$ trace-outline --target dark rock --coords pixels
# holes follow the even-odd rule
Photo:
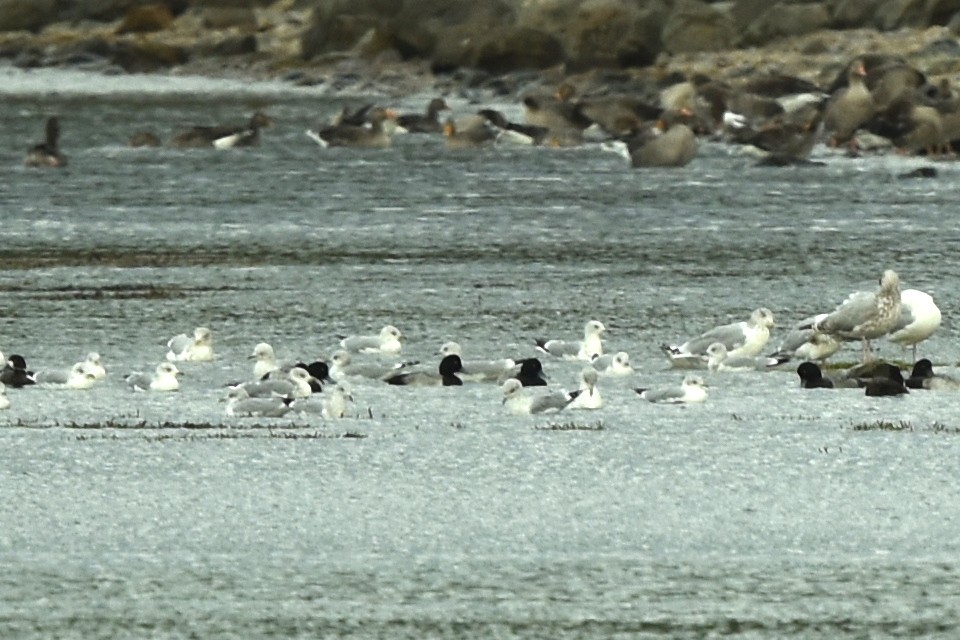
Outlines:
[[[661,49],[660,36],[669,13],[662,1],[649,2],[641,11],[632,5],[615,0],[601,0],[583,4],[565,30],[566,52],[571,69],[584,69],[600,67],[643,66],[653,63]]]
[[[920,167],[911,171],[898,174],[897,178],[904,179],[927,178],[934,178],[938,176],[938,172],[935,167],[925,166],[924,167]]]
[[[924,28],[930,25],[932,13],[929,0],[888,0],[879,7],[875,17],[874,24],[879,29],[888,31],[900,28]]]
[[[219,40],[211,45],[202,46],[195,48],[192,52],[194,57],[206,57],[211,56],[216,57],[240,55],[255,53],[258,47],[256,37],[251,34],[239,36],[227,37]]]
[[[742,43],[754,45],[763,44],[779,38],[802,35],[825,28],[831,23],[831,16],[828,7],[823,3],[815,3],[793,4],[781,1],[772,6],[748,26],[743,35]]]
[[[140,73],[153,72],[169,68],[173,66],[185,63],[190,57],[184,48],[154,42],[138,41],[108,41],[102,38],[95,38],[75,46],[75,52],[87,52],[106,58],[127,72]]]
[[[256,15],[252,6],[248,4],[244,6],[209,6],[204,9],[202,16],[204,27],[217,30],[236,28],[245,33],[251,33],[256,31],[258,27]]]
[[[173,21],[174,17],[169,7],[164,2],[134,7],[127,11],[121,23],[117,29],[117,34],[152,32],[158,31],[168,28]]]
[[[828,4],[832,14],[833,26],[840,29],[864,27],[871,24],[880,7],[887,0],[831,0]]]
[[[556,37],[546,32],[524,27],[501,27],[484,33],[478,44],[472,66],[496,74],[519,69],[542,69],[561,63],[564,58],[563,46]]]
[[[722,50],[732,48],[737,38],[736,30],[731,17],[713,6],[699,0],[678,0],[664,27],[662,34],[663,49],[671,53],[679,53]]]
[[[55,16],[50,16],[51,21],[56,20],[64,20],[73,21],[90,20],[107,22],[122,18],[127,12],[136,7],[153,4],[157,4],[158,0],[83,0],[74,2],[57,2],[59,10]],[[192,0],[162,0],[162,4],[166,5],[174,16],[180,15],[189,8]]]
[[[0,31],[16,31],[20,30],[37,31],[51,22],[56,13],[57,5],[56,0],[0,0]]]

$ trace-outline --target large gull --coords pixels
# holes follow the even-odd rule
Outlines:
[[[906,289],[901,292],[901,307],[899,319],[888,337],[890,341],[912,349],[912,360],[916,363],[917,344],[927,339],[940,327],[942,318],[940,309],[929,294],[915,289]]]
[[[305,398],[310,396],[313,391],[311,384],[315,379],[311,376],[307,370],[300,367],[292,367],[285,376],[271,376],[238,385],[243,388],[250,397],[278,396],[286,396],[294,398]]]
[[[293,409],[295,399],[285,396],[250,397],[244,387],[238,386],[230,389],[227,396],[225,414],[229,416],[258,417],[281,417]]]
[[[381,380],[405,370],[409,363],[385,363],[373,361],[363,362],[354,362],[350,353],[345,350],[339,350],[332,355],[330,362],[329,377],[338,383],[344,380]]]
[[[562,390],[548,391],[544,393],[532,394],[527,394],[519,380],[510,377],[501,387],[504,396],[502,403],[512,412],[516,414],[535,414],[547,412],[554,412],[562,410],[566,407],[579,395],[579,391],[569,392]]]
[[[832,312],[813,324],[813,329],[832,335],[844,340],[861,340],[863,344],[863,357],[865,362],[872,358],[871,340],[885,335],[894,329],[899,321],[901,306],[900,280],[896,272],[888,269],[882,274],[878,291],[872,292],[859,291],[851,294]]]
[[[34,379],[37,385],[50,388],[77,389],[88,389],[95,385],[98,381],[95,375],[87,369],[86,362],[77,362],[69,369],[41,370],[34,373]]]
[[[567,341],[554,339],[550,340],[540,339],[535,340],[538,349],[543,352],[560,358],[584,360],[589,361],[596,356],[603,355],[601,336],[606,330],[605,326],[598,320],[589,320],[584,327],[584,337],[582,341]]]
[[[713,344],[719,342],[725,346],[730,356],[757,356],[769,340],[770,330],[774,325],[774,314],[764,306],[753,311],[748,320],[719,326],[681,344],[675,345],[662,344],[661,348],[671,360],[672,364],[677,367],[696,368],[704,366],[706,362],[706,350]]]

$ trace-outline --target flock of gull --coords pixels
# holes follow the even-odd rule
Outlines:
[[[820,142],[857,154],[865,150],[895,149],[903,153],[937,156],[951,153],[960,139],[960,96],[946,79],[931,78],[899,56],[870,53],[851,59],[827,86],[796,76],[772,73],[755,75],[738,82],[699,76],[668,75],[662,79],[626,82],[621,79],[604,84],[564,82],[552,90],[536,89],[520,95],[523,122],[513,122],[501,111],[489,107],[445,118],[440,115],[452,110],[444,98],[432,98],[423,113],[403,113],[376,103],[346,108],[305,133],[320,146],[387,148],[398,133],[443,135],[448,148],[473,148],[508,143],[564,147],[596,142],[627,157],[634,167],[684,166],[698,154],[698,140],[704,137],[743,146],[771,165],[806,163],[813,148]],[[165,144],[175,148],[229,148],[259,145],[261,129],[273,125],[270,117],[258,110],[245,124],[192,126],[171,135]],[[59,147],[60,122],[55,116],[47,120],[45,140],[30,149],[24,162],[29,166],[65,166],[68,160]],[[159,146],[165,143],[154,131],[138,131],[128,139],[131,146]]]
[[[603,338],[607,328],[597,319],[585,323],[582,340],[537,339],[530,345],[537,357],[470,360],[457,342],[446,342],[438,349],[439,363],[433,367],[401,360],[403,333],[389,324],[377,334],[343,337],[331,358],[312,362],[280,362],[270,344],[257,343],[248,358],[254,361],[249,381],[234,383],[221,390],[227,416],[280,417],[292,411],[335,419],[354,416],[352,387],[358,383],[412,386],[460,386],[470,383],[499,384],[504,407],[514,414],[529,414],[578,409],[598,409],[604,406],[598,383],[601,377],[635,375],[627,352],[604,353]],[[774,370],[791,361],[800,361],[797,371],[802,388],[864,387],[866,395],[900,395],[912,389],[960,388],[960,382],[935,373],[929,359],[916,360],[916,346],[934,333],[941,325],[941,313],[930,295],[914,289],[901,290],[897,272],[885,270],[875,291],[855,291],[832,311],[800,320],[783,338],[776,350],[767,349],[775,317],[767,307],[754,310],[746,320],[716,327],[681,343],[661,345],[673,369],[689,370],[680,383],[654,388],[634,388],[641,398],[652,403],[679,404],[702,402],[707,398],[707,384],[698,369],[712,373]],[[209,328],[197,327],[191,335],[181,334],[169,339],[165,356],[152,372],[136,372],[125,376],[125,384],[134,392],[171,392],[180,389],[182,373],[177,362],[214,362],[213,335]],[[108,375],[97,353],[65,370],[30,371],[23,355],[11,355],[0,373],[0,410],[11,406],[5,389],[38,387],[83,390],[95,386]],[[549,384],[541,359],[583,362],[578,388],[572,392]],[[897,366],[874,357],[872,341],[883,338],[913,350],[914,368],[907,380]],[[826,376],[820,366],[849,340],[862,343],[863,363]]]

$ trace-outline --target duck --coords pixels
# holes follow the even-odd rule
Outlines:
[[[444,356],[439,364],[437,373],[422,371],[403,371],[392,374],[384,378],[385,382],[392,385],[413,386],[463,386],[463,379],[458,375],[462,370],[462,362],[459,356],[454,354]]]
[[[853,139],[856,131],[870,120],[876,111],[873,97],[865,82],[867,72],[864,63],[850,65],[847,75],[847,86],[837,89],[831,96],[826,106],[823,119],[825,132],[830,136],[830,144],[835,147],[846,144],[852,147],[856,144]]]
[[[462,149],[486,147],[492,145],[497,139],[498,135],[496,130],[489,124],[487,119],[483,116],[475,115],[457,122],[452,119],[447,119],[443,127],[443,131],[448,149]]]
[[[901,396],[909,393],[901,372],[898,367],[892,367],[887,371],[887,375],[878,376],[866,380],[864,386],[866,396],[876,397],[885,396]]]
[[[235,125],[195,126],[174,135],[169,142],[170,146],[181,149],[198,148],[216,148],[220,149],[255,146],[259,144],[261,128],[272,126],[272,121],[263,111],[256,111],[245,125]]]
[[[366,121],[362,124],[344,123],[326,126],[316,130],[307,130],[306,135],[322,147],[385,148],[392,146],[392,136],[386,128],[384,123],[388,120],[395,121],[396,115],[394,111],[378,106],[369,109],[365,117]]]
[[[497,110],[488,108],[479,110],[477,114],[485,118],[489,124],[499,130],[496,136],[496,142],[499,144],[507,142],[524,145],[542,145],[548,138],[550,130],[545,127],[509,121],[503,113]]]
[[[935,373],[933,367],[932,363],[928,358],[923,358],[914,364],[911,374],[904,384],[909,388],[914,389],[939,390],[953,390],[960,389],[960,381],[950,376]]]
[[[398,115],[396,119],[397,125],[409,133],[442,133],[443,129],[443,125],[439,120],[439,113],[442,111],[448,111],[450,108],[444,99],[438,97],[432,99],[427,105],[425,113],[411,113]]]
[[[44,141],[33,146],[28,152],[23,164],[28,167],[66,167],[67,159],[59,149],[59,144],[60,127],[59,118],[51,115],[46,121]]]
[[[514,370],[501,376],[498,380],[498,384],[502,385],[507,379],[514,378],[520,381],[523,386],[547,386],[548,382],[543,371],[543,367],[541,361],[535,357],[518,360]]]
[[[572,99],[577,91],[571,83],[565,82],[558,86],[553,94],[532,93],[525,95],[522,99],[525,120],[527,124],[544,128],[550,131],[550,146],[573,146],[581,144],[583,140],[583,133],[593,122],[584,115],[579,106]]]
[[[9,387],[16,388],[20,388],[35,384],[34,375],[33,371],[28,370],[24,357],[15,353],[7,359],[3,368],[0,372],[0,382]]]
[[[673,121],[667,118],[661,118],[654,127],[624,139],[632,166],[636,168],[661,167],[684,167],[696,157],[698,150],[698,142],[692,129],[684,123]]]
[[[516,364],[515,360],[509,358],[484,360],[464,360],[463,352],[459,342],[449,341],[441,345],[438,354],[443,357],[454,355],[461,357],[461,369],[458,376],[465,381],[494,381],[499,380],[501,376],[510,372],[515,368]]]

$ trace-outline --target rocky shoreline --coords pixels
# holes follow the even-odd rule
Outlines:
[[[572,78],[582,90],[616,83],[702,75],[718,81],[738,81],[757,73],[793,74],[825,87],[854,56],[870,52],[900,55],[931,78],[960,74],[960,9],[947,2],[837,1],[769,4],[744,0],[710,4],[693,0],[586,0],[500,0],[484,3],[353,0],[349,2],[218,0],[169,0],[165,2],[129,0],[88,0],[58,10],[62,0],[0,0],[0,57],[21,68],[52,67],[84,69],[106,73],[155,73],[253,79],[277,79],[299,84],[397,96],[483,87],[506,97],[535,81],[551,85]]]

